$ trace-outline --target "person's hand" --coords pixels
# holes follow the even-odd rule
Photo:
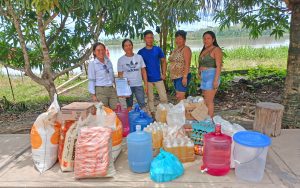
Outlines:
[[[218,81],[214,81],[213,83],[213,87],[216,91],[217,90],[219,86],[219,82]]]
[[[96,96],[97,95],[92,95],[92,98],[93,102],[99,102]]]
[[[164,80],[166,79],[166,74],[162,74],[161,79]]]
[[[182,84],[185,88],[187,85],[187,78],[185,77],[184,76],[182,80]]]
[[[147,96],[148,96],[148,88],[146,84],[144,87],[144,90]]]
[[[199,79],[201,79],[201,72],[200,68],[198,68],[198,72],[197,77]]]

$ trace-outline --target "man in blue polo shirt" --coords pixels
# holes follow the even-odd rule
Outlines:
[[[166,91],[163,80],[165,80],[166,76],[167,63],[163,52],[161,48],[158,47],[153,45],[154,40],[154,36],[152,31],[148,30],[144,32],[144,39],[146,46],[143,48],[139,50],[138,54],[142,56],[144,61],[146,65],[147,76],[148,80],[148,103],[150,110],[152,116],[154,117],[155,108],[154,107],[154,98],[153,87],[155,86],[158,92],[160,98],[160,102],[163,103],[167,103],[168,101],[166,93]]]

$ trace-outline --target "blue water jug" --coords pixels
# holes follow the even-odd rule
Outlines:
[[[150,119],[145,112],[141,111],[140,112],[139,118],[138,116],[134,121],[133,126],[133,132],[137,131],[135,129],[136,125],[141,125],[141,128],[142,130],[153,121],[150,120],[153,118]]]
[[[138,104],[135,104],[134,109],[129,112],[128,114],[129,118],[130,132],[130,133],[135,131],[135,126],[134,128],[135,124],[134,126],[134,120],[140,116],[140,112],[141,110]]]
[[[131,170],[132,171],[136,173],[145,173],[150,171],[150,166],[153,158],[152,147],[152,135],[149,133],[142,131],[140,125],[136,125],[136,132],[130,133],[127,137],[128,156],[128,160],[129,166]]]

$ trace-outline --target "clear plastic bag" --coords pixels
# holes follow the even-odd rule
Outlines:
[[[169,126],[175,126],[179,128],[180,128],[184,125],[186,120],[185,115],[185,111],[184,102],[182,101],[177,104],[178,105],[171,106],[169,112],[168,110],[167,118],[167,122]]]
[[[240,131],[242,131],[246,130],[245,128],[238,124],[233,123],[233,124],[226,120],[225,120],[220,116],[215,116],[214,115],[213,120],[215,123],[219,123],[223,126],[221,126],[222,132],[223,133],[229,136],[233,137],[234,134]],[[230,168],[235,168],[235,163],[233,158],[233,154],[234,146],[235,142],[233,141],[231,145],[231,161]]]
[[[116,125],[116,120],[117,116],[116,116],[115,112],[112,111],[108,113],[106,109],[103,105],[103,103],[98,103],[100,104],[95,105],[97,110],[96,111],[97,120],[98,124],[104,127],[108,127],[113,129],[114,130],[115,130],[117,126]]]
[[[170,108],[170,106],[174,106],[171,104],[165,104],[161,103],[157,106],[157,110],[155,114],[155,118],[157,122],[166,123],[167,121],[167,113],[169,112]]]
[[[150,173],[150,177],[153,181],[158,182],[166,182],[171,181],[183,175],[184,171],[184,168],[182,164],[176,156],[170,153],[165,151],[162,149],[160,149],[160,152],[156,158],[151,162]]]

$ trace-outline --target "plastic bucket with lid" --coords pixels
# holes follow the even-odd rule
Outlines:
[[[233,139],[235,143],[233,155],[234,155],[235,167],[236,165],[235,172],[236,176],[240,179],[248,181],[257,182],[261,181],[264,175],[264,171],[265,167],[268,148],[271,144],[271,139],[267,136],[261,133],[252,131],[241,131],[234,134]]]

